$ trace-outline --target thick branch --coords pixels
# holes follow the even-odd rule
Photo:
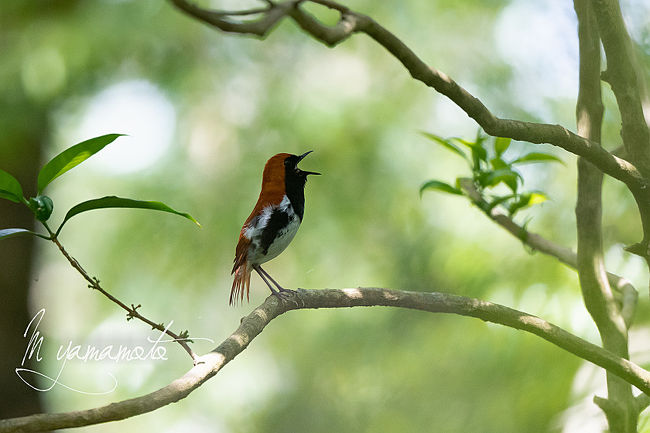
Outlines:
[[[271,8],[266,17],[273,16],[273,25],[284,15],[290,15],[303,30],[328,46],[336,45],[354,33],[361,32],[367,34],[401,62],[413,77],[448,97],[462,109],[490,135],[506,137],[538,144],[547,143],[557,146],[577,155],[585,157],[604,172],[625,183],[631,188],[650,188],[650,184],[631,163],[611,154],[592,141],[579,136],[559,125],[542,124],[498,118],[487,109],[485,105],[445,74],[426,64],[406,45],[397,37],[368,16],[350,10],[346,7],[330,0],[313,0],[311,1],[337,10],[341,13],[341,21],[334,27],[326,26],[299,7],[306,0],[294,0],[278,4]],[[220,29],[229,32],[259,34],[246,27],[230,26],[224,30],[223,15],[228,13],[220,12],[220,17],[213,23],[206,14],[210,12],[197,7],[185,0],[170,0],[184,12]],[[271,29],[272,25],[264,25],[264,34]]]
[[[629,358],[627,328],[614,297],[606,275],[602,243],[602,191],[603,173],[582,156],[578,160],[578,195],[576,207],[576,217],[578,241],[577,255],[580,284],[585,304],[599,330],[603,343],[603,347],[624,358]],[[579,134],[597,143],[601,141],[601,134],[603,111],[600,80],[600,39],[595,17],[590,0],[573,0],[578,22],[579,54],[580,61],[579,76],[579,88],[576,113]],[[636,430],[638,414],[631,385],[607,371],[608,399],[598,397],[594,400],[605,413],[612,433],[630,433]]]
[[[272,296],[241,321],[239,328],[214,350],[200,358],[200,363],[181,377],[165,387],[146,395],[101,407],[88,410],[51,414],[39,414],[0,421],[0,433],[17,432],[31,432],[83,426],[118,420],[153,411],[183,398],[220,371],[222,367],[244,350],[272,319],[290,310],[366,306],[384,306],[408,308],[436,313],[449,313],[478,318],[484,321],[500,324],[537,335],[565,350],[606,369],[650,395],[650,373],[633,363],[582,339],[538,317],[500,305],[481,300],[443,293],[397,291],[383,288],[356,288],[350,289],[300,290],[291,298],[283,302]]]
[[[578,197],[576,209],[578,240],[578,270],[586,305],[605,339],[604,334],[627,334],[616,305],[607,279],[603,260],[602,245],[602,204],[601,193],[603,176],[601,172],[585,159],[581,157],[578,162]],[[600,87],[600,41],[594,15],[588,0],[574,0],[579,25],[580,75],[578,99],[576,110],[578,132],[583,136],[595,142],[600,142],[603,109]],[[624,348],[619,348],[627,354],[627,344]]]

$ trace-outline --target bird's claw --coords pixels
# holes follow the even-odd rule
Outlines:
[[[298,308],[300,306],[296,299],[291,299],[298,295],[298,293],[296,290],[281,288],[279,288],[279,290],[272,293],[274,295],[280,299],[282,301],[287,301],[291,300]],[[303,302],[303,307],[304,305],[304,300]]]

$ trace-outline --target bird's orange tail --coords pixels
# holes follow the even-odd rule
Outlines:
[[[238,301],[243,302],[244,294],[244,290],[246,294],[247,301],[249,301],[249,297],[250,283],[251,272],[245,262],[243,265],[238,267],[234,270],[234,274],[235,274],[230,296],[229,304],[232,305]]]

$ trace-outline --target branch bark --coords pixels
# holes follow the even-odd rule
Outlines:
[[[604,347],[625,359],[629,359],[627,328],[608,281],[606,274],[602,248],[602,191],[603,173],[582,156],[578,160],[578,195],[576,207],[576,217],[578,241],[577,257],[578,261],[577,266],[584,302],[598,328]],[[578,20],[579,51],[580,57],[579,80],[579,89],[576,113],[579,134],[595,142],[600,142],[603,112],[600,78],[600,38],[595,14],[590,0],[574,0],[574,6]],[[605,413],[612,433],[635,433],[638,420],[638,412],[631,385],[607,371],[608,399],[595,397],[594,401]]]
[[[621,116],[622,124],[621,134],[627,154],[631,161],[645,178],[650,178],[650,131],[643,112],[642,99],[646,92],[646,87],[635,56],[633,45],[625,25],[618,0],[597,0],[592,3],[607,60],[607,69],[603,74],[603,79],[609,83],[615,96]],[[639,208],[644,231],[644,239],[627,250],[645,258],[650,267],[650,190],[646,188],[636,188],[630,187]]]
[[[644,89],[632,43],[625,25],[618,0],[594,0],[593,5],[598,26],[607,60],[607,70],[602,77],[609,83],[616,98],[621,115],[622,125],[621,135],[628,155],[646,177],[650,176],[650,132],[644,116],[641,97],[644,93]]]
[[[554,257],[567,266],[577,271],[578,265],[577,253],[569,248],[552,241],[536,233],[530,231],[518,224],[511,218],[496,208],[486,211],[488,204],[481,195],[470,177],[460,180],[460,187],[466,195],[486,216],[529,247],[544,254]],[[631,326],[633,322],[638,299],[638,292],[629,280],[607,271],[607,279],[611,287],[619,294],[617,298],[621,305],[620,310],[627,328]]]
[[[537,144],[548,143],[562,148],[579,156],[583,156],[607,174],[623,182],[631,188],[650,190],[650,182],[644,178],[633,164],[608,152],[598,144],[578,135],[559,125],[543,124],[498,118],[479,100],[445,74],[426,64],[401,40],[368,16],[354,11],[336,2],[328,0],[312,0],[310,1],[337,10],[341,15],[340,21],[333,27],[324,25],[299,6],[307,0],[292,0],[281,3],[274,3],[261,21],[265,23],[253,31],[242,23],[226,26],[227,21],[224,17],[237,14],[237,12],[217,12],[218,18],[211,17],[211,12],[196,6],[186,0],[170,0],[174,5],[187,14],[223,31],[246,34],[266,35],[283,16],[289,16],[306,32],[319,41],[329,46],[333,46],[345,40],[353,34],[359,32],[364,33],[378,43],[403,64],[412,77],[446,96],[462,109],[490,135],[506,137]]]
[[[620,377],[650,396],[650,373],[632,362],[584,340],[538,317],[497,304],[476,299],[444,293],[399,291],[381,288],[356,288],[350,289],[300,290],[286,301],[281,301],[273,295],[242,320],[237,330],[210,353],[201,356],[198,364],[181,377],[161,389],[139,397],[88,410],[50,414],[39,414],[0,421],[0,433],[19,432],[32,432],[77,427],[119,420],[152,411],[184,398],[216,374],[229,362],[245,349],[250,343],[273,319],[290,310],[368,306],[381,306],[398,307],[438,313],[448,313],[477,318],[534,334],[579,357],[589,361]]]

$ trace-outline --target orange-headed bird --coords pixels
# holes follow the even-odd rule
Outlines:
[[[230,295],[230,305],[238,300],[243,301],[245,291],[247,300],[249,299],[250,281],[251,271],[255,270],[270,289],[273,295],[280,296],[285,293],[294,291],[281,287],[260,265],[278,256],[289,244],[295,235],[302,221],[304,213],[304,189],[308,175],[320,175],[320,173],[300,170],[296,165],[312,151],[310,151],[298,156],[286,153],[276,154],[267,161],[263,173],[261,191],[256,205],[242,227],[236,249],[233,269],[231,273],[235,275]],[[276,291],[271,283],[277,286]]]

